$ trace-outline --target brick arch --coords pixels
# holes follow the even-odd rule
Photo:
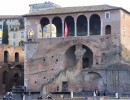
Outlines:
[[[83,91],[95,91],[93,90],[97,89],[102,92],[105,90],[105,84],[103,83],[105,83],[103,79],[101,74],[95,71],[88,71],[90,72],[85,73],[87,72],[82,72],[82,79],[83,77],[82,81],[83,85],[82,83],[83,89]]]
[[[67,48],[73,47],[71,46],[79,44],[84,45],[90,48],[95,55],[95,52],[100,50],[99,47],[100,49],[100,44],[97,43],[93,41],[89,41],[89,42],[85,40],[69,40],[71,41],[66,41],[66,43],[65,44],[68,44],[66,45],[64,45],[64,53],[69,49]],[[91,45],[92,44],[94,45]],[[63,44],[64,44],[64,43],[63,43]]]
[[[85,40],[69,40],[71,41],[66,41],[65,45],[63,42],[64,47],[62,48],[63,50],[61,51],[65,51],[63,53],[65,56],[66,51],[71,47],[74,45],[78,45],[79,44],[83,45],[87,47],[92,51],[93,55],[93,63],[91,67],[96,66],[96,61],[97,63],[96,58],[97,55],[98,57],[102,55],[101,54],[100,51],[99,53],[100,49],[101,46],[97,43],[93,41],[89,41],[89,42]],[[102,58],[98,58],[99,62],[101,59]],[[94,45],[91,45],[92,44]]]

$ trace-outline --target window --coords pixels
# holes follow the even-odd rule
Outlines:
[[[19,53],[16,52],[15,55],[15,62],[19,62]]]
[[[24,32],[21,32],[21,38],[24,38]]]
[[[14,31],[13,35],[13,39],[17,38],[16,37],[16,33]]]
[[[105,17],[106,19],[110,18],[110,12],[105,12]]]
[[[4,63],[7,63],[8,61],[8,51],[4,51]]]
[[[33,32],[34,31],[30,30],[28,36],[29,38],[33,38]]]
[[[2,25],[0,25],[0,29],[2,29]]]
[[[106,25],[105,30],[106,35],[111,34],[111,26],[110,25]]]
[[[17,43],[13,42],[13,46],[17,45],[15,44]]]

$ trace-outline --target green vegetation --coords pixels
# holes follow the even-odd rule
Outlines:
[[[20,18],[19,21],[20,24],[19,29],[24,29],[24,19]]]
[[[2,40],[2,44],[8,44],[9,40],[8,42],[8,26],[6,22],[7,21],[4,21],[3,26],[3,31]]]

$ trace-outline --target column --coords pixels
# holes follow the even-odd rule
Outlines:
[[[102,30],[103,24],[102,19],[100,19],[101,21],[101,35],[103,35],[103,31]]]
[[[82,61],[83,63],[83,59],[82,59],[84,54],[86,51],[83,47],[82,49],[82,45],[78,44],[80,45],[76,45],[75,49],[77,49],[75,51],[76,59],[78,63],[77,62],[77,67],[80,71],[82,68],[81,66],[83,65]]]
[[[52,38],[52,21],[50,19],[50,38]]]
[[[62,37],[64,37],[64,20],[62,20]]]
[[[88,17],[87,26],[87,34],[88,32],[87,36],[90,36],[90,28],[89,23],[89,19]]]
[[[75,31],[75,36],[77,36],[77,19],[75,19],[75,28],[74,33]]]

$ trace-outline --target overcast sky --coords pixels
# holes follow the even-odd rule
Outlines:
[[[85,6],[96,5],[107,4],[109,5],[121,7],[129,11],[130,13],[130,3],[129,3],[130,1],[128,0],[2,0],[0,4],[0,15],[20,15],[27,14],[29,11],[29,4],[42,3],[44,3],[46,1],[50,1],[55,3],[59,5],[64,7],[77,6]]]

